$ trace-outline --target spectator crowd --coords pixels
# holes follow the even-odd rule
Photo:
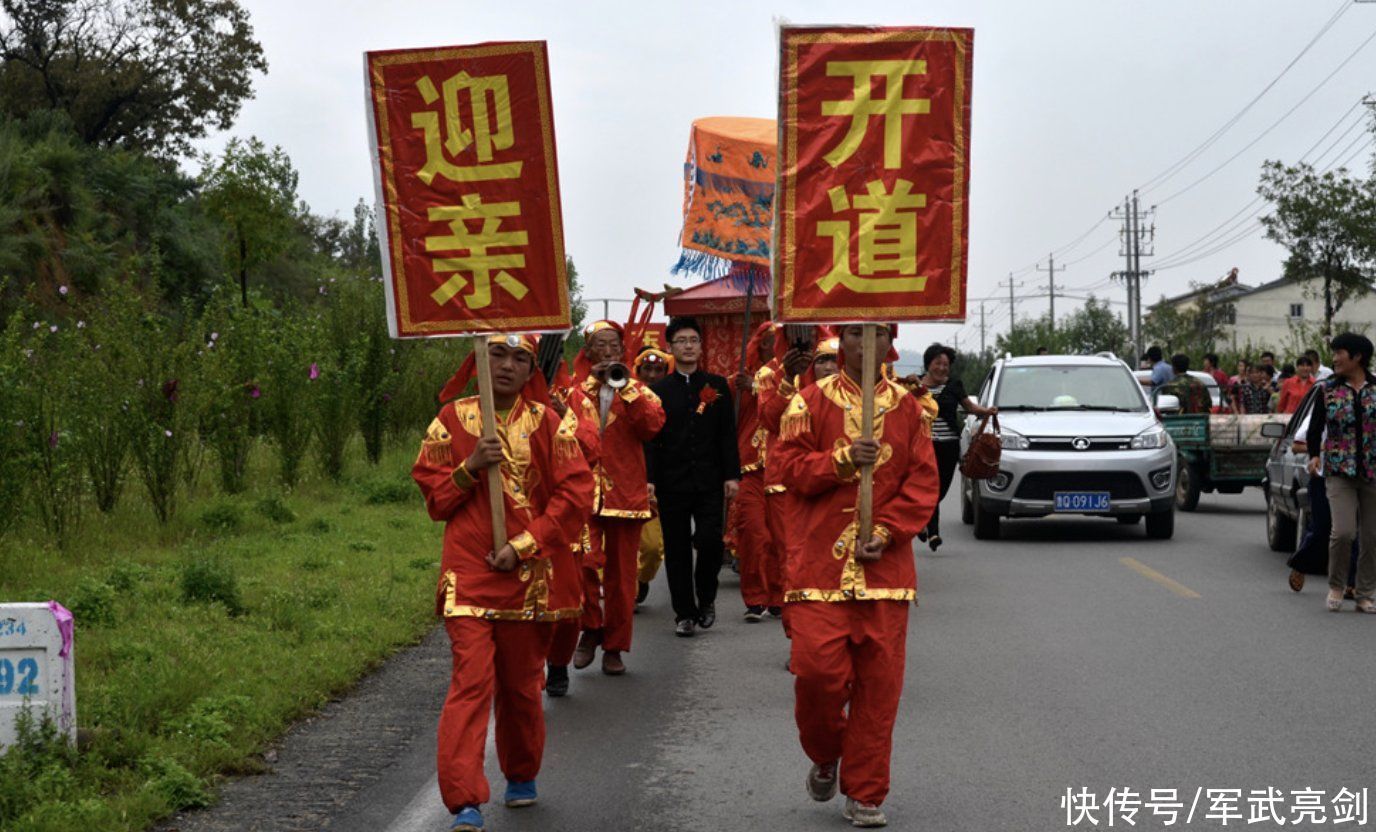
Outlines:
[[[1317,350],[1311,349],[1278,367],[1274,351],[1262,351],[1257,359],[1242,359],[1237,362],[1235,374],[1231,375],[1221,368],[1218,354],[1210,352],[1202,357],[1202,374],[1212,378],[1219,390],[1221,401],[1217,406],[1212,401],[1206,384],[1192,373],[1192,359],[1184,353],[1176,353],[1167,360],[1160,346],[1152,346],[1141,356],[1140,369],[1151,374],[1142,380],[1145,387],[1178,397],[1183,412],[1208,412],[1216,410],[1241,414],[1294,413],[1314,384],[1332,376],[1333,370],[1324,364]]]

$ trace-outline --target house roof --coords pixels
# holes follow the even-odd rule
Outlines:
[[[1173,306],[1203,296],[1207,296],[1216,301],[1221,300],[1227,300],[1256,291],[1258,287],[1252,287],[1236,282],[1236,278],[1231,276],[1216,283],[1195,288],[1188,292],[1172,297],[1164,297],[1157,302]]]
[[[1238,293],[1235,297],[1250,296],[1266,292],[1278,288],[1296,283],[1296,281],[1286,277],[1282,277],[1254,287],[1250,287],[1246,291]]]

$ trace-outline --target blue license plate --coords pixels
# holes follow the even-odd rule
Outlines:
[[[1110,492],[1054,492],[1054,510],[1060,512],[1106,512],[1110,510]]]

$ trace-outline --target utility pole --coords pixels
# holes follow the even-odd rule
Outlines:
[[[980,352],[983,356],[986,351],[986,329],[985,302],[981,300],[980,305]]]
[[[1055,300],[1056,294],[1054,281],[1056,272],[1056,268],[1054,260],[1054,253],[1048,255],[1048,268],[1043,268],[1039,265],[1036,267],[1038,271],[1044,271],[1048,273],[1048,285],[1049,307],[1051,327],[1051,331],[1055,333]]]
[[[1143,230],[1138,194],[1134,189],[1130,197],[1125,197],[1123,207],[1112,212],[1109,216],[1121,219],[1123,223],[1121,255],[1125,257],[1125,270],[1113,274],[1113,278],[1123,278],[1127,294],[1127,313],[1130,338],[1136,358],[1140,356],[1143,348],[1142,333],[1141,283],[1146,274],[1141,268],[1141,256],[1153,256],[1154,232],[1154,221],[1149,229]],[[1144,238],[1147,242],[1147,251],[1143,251]],[[1150,216],[1154,212],[1154,207],[1146,213]]]
[[[1016,301],[1015,288],[1022,286],[1021,282],[1015,282],[1011,271],[1007,283],[1007,287],[1009,291],[1010,317],[1010,328],[1015,325],[1016,321],[1015,308]],[[1003,284],[998,284],[1002,288]]]

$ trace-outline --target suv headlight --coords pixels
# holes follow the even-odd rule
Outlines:
[[[1158,426],[1150,428],[1134,437],[1131,443],[1131,449],[1157,449],[1166,447],[1168,442],[1168,433],[1162,428]]]
[[[1030,443],[1026,437],[1014,431],[1003,429],[1000,434],[1001,440],[1001,448],[1008,450],[1025,450],[1030,447]]]

